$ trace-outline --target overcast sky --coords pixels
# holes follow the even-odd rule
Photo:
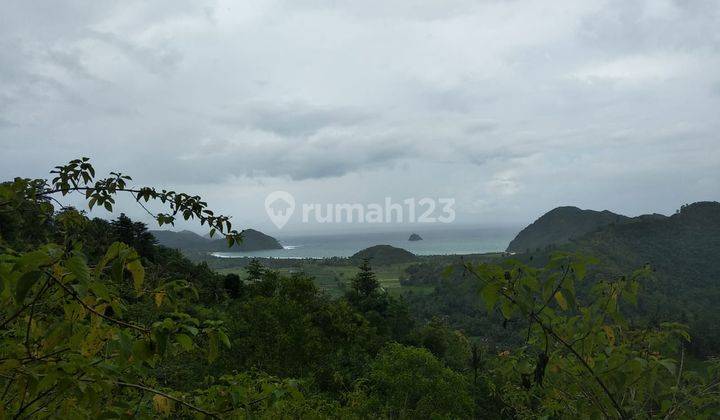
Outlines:
[[[535,1],[394,0],[182,1],[5,1],[0,7],[0,179],[44,176],[53,165],[81,156],[90,156],[100,170],[122,170],[140,182],[200,194],[215,208],[232,215],[240,224],[273,231],[264,212],[264,196],[275,189],[291,192],[299,202],[379,202],[388,196],[399,202],[408,197],[455,197],[458,223],[528,223],[558,204],[610,210],[630,215],[652,212],[671,213],[683,203],[720,199],[720,1]],[[140,215],[131,205],[127,212]]]

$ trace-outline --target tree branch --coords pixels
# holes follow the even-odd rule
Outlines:
[[[115,383],[120,386],[138,389],[144,391],[153,393],[164,397],[179,403],[193,410],[206,415],[212,418],[220,419],[220,417],[216,414],[203,409],[186,402],[178,398],[158,390],[141,385],[117,381]]]
[[[122,326],[136,330],[144,334],[150,334],[151,331],[149,329],[139,326],[120,320],[110,317],[104,314],[99,312],[83,301],[73,290],[50,274],[50,278],[62,288],[68,294],[72,297],[78,302],[87,310],[96,315],[108,321],[116,324]]]
[[[536,322],[542,329],[571,353],[583,366],[601,388],[611,402],[621,419],[626,419],[627,417],[621,406],[617,401],[615,397],[600,377],[595,372],[592,368],[578,352],[568,343],[563,339],[550,327],[546,325],[536,312],[530,311],[530,318]],[[521,307],[517,301],[512,296],[508,294],[502,289],[498,290],[502,296],[516,306]],[[465,267],[468,271],[481,281],[485,281],[485,279],[481,278],[476,272],[466,265]],[[546,305],[542,306],[544,310]]]
[[[33,358],[30,348],[30,331],[35,309],[35,305],[39,298],[44,294],[48,287],[50,283],[50,279],[48,278],[30,304],[31,308],[26,330],[25,345],[28,358]]]

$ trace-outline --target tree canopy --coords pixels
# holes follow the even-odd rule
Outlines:
[[[229,246],[243,239],[227,216],[217,215],[197,196],[145,187],[128,187],[129,177],[116,172],[98,180],[89,159],[83,158],[53,169],[54,180],[15,179],[0,186],[0,418],[44,418],[165,417],[178,418],[483,418],[714,418],[720,413],[720,364],[715,358],[703,362],[702,369],[692,369],[684,350],[691,339],[686,326],[674,321],[640,326],[628,320],[625,309],[637,304],[647,268],[626,275],[589,281],[586,272],[593,259],[570,253],[554,253],[542,268],[507,259],[494,263],[469,261],[450,267],[443,276],[472,279],[474,287],[461,289],[467,300],[481,303],[499,327],[516,336],[516,345],[503,349],[490,348],[481,336],[468,336],[440,316],[426,323],[412,316],[405,301],[384,291],[367,259],[361,263],[347,295],[330,299],[305,272],[281,273],[252,260],[243,273],[217,273],[204,263],[193,263],[177,251],[157,245],[146,226],[121,214],[112,221],[88,218],[82,210],[64,207],[55,196],[82,193],[89,206],[113,211],[117,194],[131,194],[140,205],[154,199],[168,207],[167,213],[150,213],[159,224],[173,223],[177,217],[197,220],[214,234],[226,236]]]

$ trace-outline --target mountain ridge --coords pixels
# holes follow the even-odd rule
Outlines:
[[[550,245],[558,245],[570,242],[570,240],[610,224],[624,221],[630,219],[626,216],[614,213],[608,210],[599,211],[591,210],[584,210],[574,206],[561,206],[548,211],[532,223],[520,231],[507,247],[507,252],[525,252],[529,250],[542,249]]]
[[[214,252],[212,251],[239,252],[245,252],[278,249],[283,249],[282,245],[273,237],[253,229],[247,229],[242,231],[243,241],[230,248],[225,239],[211,239],[188,230],[177,231],[163,230],[151,230],[150,232],[157,240],[159,244],[171,248],[194,252],[201,251]]]
[[[650,276],[641,283],[645,291],[637,309],[639,313],[652,314],[651,321],[657,324],[677,320],[688,324],[693,338],[688,347],[699,354],[705,349],[720,349],[720,336],[716,330],[720,322],[720,311],[709,311],[698,309],[713,307],[720,298],[720,208],[720,202],[704,201],[684,205],[671,216],[653,214],[624,219],[619,223],[611,223],[570,239],[564,243],[519,253],[518,258],[541,265],[550,259],[555,250],[591,256],[600,262],[592,270],[591,279],[609,279],[616,278],[643,267],[650,267]]]

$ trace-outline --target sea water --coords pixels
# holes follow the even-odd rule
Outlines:
[[[322,234],[297,234],[275,235],[285,249],[245,252],[215,252],[214,256],[222,258],[261,257],[290,258],[315,258],[348,257],[363,249],[376,245],[385,244],[405,249],[417,255],[436,255],[471,254],[504,251],[519,229],[515,227],[474,227],[459,229],[424,229],[381,232],[365,232]],[[408,240],[411,233],[418,233],[424,240],[414,241]]]

